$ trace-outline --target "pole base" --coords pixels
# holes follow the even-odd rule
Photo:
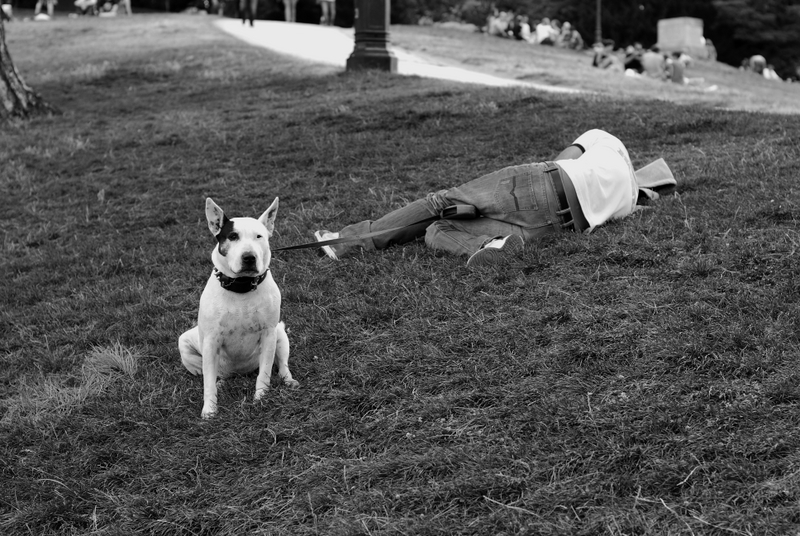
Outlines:
[[[346,61],[346,71],[354,71],[370,69],[379,70],[396,73],[398,62],[396,55],[385,49],[356,49]]]

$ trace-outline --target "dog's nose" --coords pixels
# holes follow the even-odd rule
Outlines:
[[[251,266],[255,264],[256,262],[256,257],[252,254],[249,253],[242,255],[242,261],[243,265],[247,266]]]

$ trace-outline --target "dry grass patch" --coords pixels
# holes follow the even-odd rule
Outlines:
[[[141,356],[137,351],[125,348],[118,342],[108,347],[94,347],[84,360],[79,377],[68,377],[52,374],[42,376],[21,378],[17,387],[17,394],[0,402],[3,413],[0,423],[5,425],[25,423],[29,426],[39,426],[68,418],[80,410],[88,398],[101,394],[119,380],[133,381]]]

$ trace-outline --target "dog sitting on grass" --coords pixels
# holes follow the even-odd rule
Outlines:
[[[183,333],[179,339],[179,348],[183,365],[193,374],[203,376],[204,400],[201,416],[207,419],[217,414],[217,379],[233,374],[245,374],[258,370],[254,400],[259,400],[269,391],[273,364],[276,361],[279,376],[285,385],[299,388],[299,383],[293,379],[288,367],[289,343],[284,323],[280,321],[281,294],[269,270],[271,252],[268,239],[273,233],[278,204],[278,197],[259,218],[227,218],[223,211],[212,199],[208,197],[205,210],[209,228],[218,241],[212,252],[213,271],[206,284],[200,300],[197,326]]]

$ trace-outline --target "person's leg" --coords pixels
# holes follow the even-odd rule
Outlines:
[[[324,11],[325,17],[325,23],[328,27],[333,25],[333,10],[336,9],[336,5],[332,2],[322,2],[322,7]]]
[[[52,19],[54,16],[54,0],[47,0],[47,10],[48,14]]]
[[[370,238],[329,246],[335,253],[339,257],[347,255],[358,249],[375,250],[384,249],[392,245],[398,245],[412,241],[425,235],[425,229],[431,224],[431,218],[436,217],[439,211],[433,211],[428,200],[434,194],[430,194],[427,198],[415,201],[399,209],[393,211],[376,220],[367,220],[343,227],[338,233],[338,237],[356,237],[373,232],[388,231],[392,229],[398,229]]]
[[[36,15],[40,14],[41,10],[42,2],[45,0],[37,0],[36,5],[35,3],[34,15]]]
[[[298,0],[284,0],[286,3],[287,14],[286,12],[287,22],[296,22],[296,13],[297,15],[296,9]]]
[[[483,176],[458,187],[429,194],[423,199],[417,200],[374,221],[367,220],[345,227],[338,233],[338,237],[354,237],[373,232],[400,228],[375,237],[348,243],[329,246],[339,258],[358,248],[370,250],[383,249],[392,245],[405,243],[426,235],[426,230],[433,222],[429,220],[447,208],[455,205],[470,205],[476,208],[480,217],[474,220],[460,221],[458,227],[452,227],[440,220],[425,241],[432,247],[459,254],[473,254],[487,239],[516,233],[529,241],[561,229],[560,208],[551,179],[544,171],[546,165],[538,163],[506,168]]]
[[[472,255],[482,247],[494,239],[511,235],[515,235],[525,238],[526,230],[518,226],[487,218],[477,218],[473,220],[439,220],[431,224],[427,229],[425,235],[425,243],[429,247],[456,255]],[[549,228],[547,232],[552,232]]]

